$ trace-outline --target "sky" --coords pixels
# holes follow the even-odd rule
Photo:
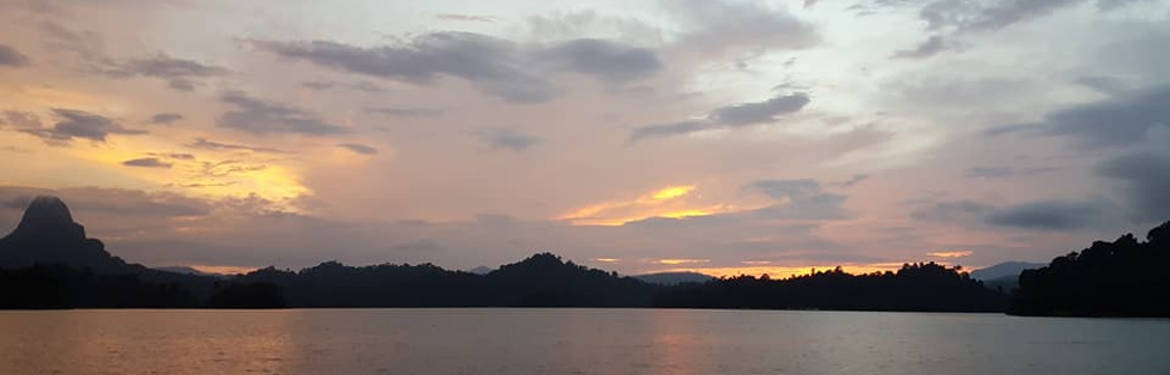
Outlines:
[[[893,269],[906,262],[933,261],[975,269],[1008,260],[1044,261],[1129,232],[1139,235],[1170,217],[1170,2],[1164,0],[896,0],[430,1],[0,0],[0,232],[14,228],[25,205],[37,194],[62,196],[89,233],[125,260],[153,266],[183,265],[227,273],[267,266],[298,269],[332,259],[353,265],[428,262],[455,269],[500,265],[546,250],[583,265],[626,273],[690,270],[716,275],[787,275],[840,265],[853,272]]]

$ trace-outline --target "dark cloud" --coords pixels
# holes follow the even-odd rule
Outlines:
[[[976,166],[968,169],[964,175],[970,178],[1003,178],[1021,176],[1034,175],[1053,171],[1057,168],[1049,167],[1025,168],[1020,168],[1009,166]]]
[[[183,118],[183,116],[179,114],[175,113],[159,113],[152,116],[150,120],[150,124],[171,124]]]
[[[1162,221],[1170,219],[1170,157],[1146,152],[1142,152],[1120,156],[1110,159],[1097,166],[1097,174],[1118,180],[1125,186],[1124,192],[1133,214],[1137,220],[1145,222]]]
[[[302,82],[301,86],[314,90],[345,89],[371,93],[381,93],[387,91],[376,84],[364,81],[354,82],[322,81],[309,81],[307,82]]]
[[[697,132],[704,130],[711,129],[713,124],[708,121],[702,120],[691,120],[674,123],[650,125],[635,128],[631,133],[631,141],[636,141],[644,139],[666,137],[681,135]]]
[[[798,112],[811,102],[810,98],[804,93],[795,93],[788,95],[780,95],[762,102],[745,103],[718,108],[710,112],[705,119],[688,120],[672,123],[643,126],[633,129],[631,136],[631,141],[636,141],[640,139],[681,135],[712,129],[744,126],[774,122],[778,120],[777,116]]]
[[[229,91],[220,96],[220,101],[235,106],[236,110],[225,112],[219,118],[217,124],[221,127],[237,129],[256,134],[279,133],[292,133],[312,135],[322,135],[346,133],[348,129],[328,123],[314,115],[298,108],[289,107],[281,104],[268,102],[252,98],[240,91]]]
[[[542,52],[542,56],[554,64],[559,65],[559,69],[594,76],[606,83],[617,85],[653,75],[664,67],[654,52],[646,49],[633,47],[616,42],[597,39],[577,39],[560,44]]]
[[[157,158],[153,157],[146,158],[140,158],[123,161],[122,164],[126,166],[137,167],[160,168],[171,168],[173,164],[164,162]]]
[[[625,46],[615,42],[592,40],[574,40],[551,46],[523,46],[510,41],[480,34],[461,32],[438,32],[420,35],[403,44],[368,48],[358,47],[330,41],[290,42],[254,41],[258,48],[284,57],[304,60],[328,68],[416,84],[428,84],[443,76],[461,77],[488,94],[514,102],[537,102],[549,100],[561,91],[543,77],[566,71],[591,75],[610,84],[642,78],[657,72],[661,67],[656,56],[648,50]]]
[[[368,113],[400,117],[438,117],[444,115],[447,111],[443,109],[433,108],[404,108],[382,107],[369,107],[364,110]]]
[[[1170,127],[1170,90],[1170,86],[1160,86],[1151,89],[1138,91],[1112,97],[1106,100],[1074,106],[1048,113],[1040,123],[1008,125],[990,129],[985,133],[992,136],[1013,133],[1068,136],[1077,139],[1081,147],[1092,148],[1129,145],[1143,142],[1154,127]]]
[[[287,153],[284,151],[279,149],[266,147],[261,147],[244,145],[224,143],[212,141],[202,138],[198,138],[192,143],[187,145],[187,147],[198,149],[213,150],[246,151],[258,153]]]
[[[809,96],[800,92],[795,94],[778,96],[762,102],[740,104],[716,109],[709,114],[708,119],[716,123],[733,126],[737,126],[773,122],[777,120],[776,115],[794,113],[800,110],[810,102]]]
[[[52,128],[27,128],[20,131],[37,136],[50,143],[59,144],[64,144],[75,138],[82,138],[100,142],[104,142],[110,134],[120,134],[131,135],[148,133],[143,130],[129,129],[110,119],[99,115],[83,111],[70,109],[55,108],[51,110],[59,120]]]
[[[30,62],[29,58],[10,46],[2,44],[0,44],[0,67],[18,67],[26,65]]]
[[[1003,0],[981,1],[949,0],[938,0],[927,4],[919,12],[919,17],[928,23],[928,28],[933,30],[944,29],[952,29],[958,32],[990,31],[997,30],[1018,23],[1025,22],[1049,14],[1061,8],[1082,2],[1085,0]]]
[[[1027,229],[1052,230],[1071,230],[1087,227],[1096,222],[1104,212],[1102,205],[1089,202],[1051,200],[1026,203],[1014,206],[996,209],[983,218],[989,224],[1000,226],[1015,227]]]
[[[953,49],[955,46],[947,41],[944,37],[935,34],[923,42],[913,49],[897,51],[890,57],[897,58],[921,59],[931,57],[942,52]]]
[[[128,78],[137,76],[157,78],[167,81],[168,86],[174,89],[182,91],[193,91],[199,83],[194,80],[225,75],[231,72],[228,69],[212,65],[207,65],[196,61],[174,58],[164,54],[160,54],[149,58],[128,60],[120,62],[114,61],[106,61],[103,66],[97,69],[101,73],[116,78]]]
[[[785,202],[752,211],[752,215],[767,219],[835,220],[848,218],[852,216],[841,207],[846,197],[842,195],[828,193],[823,191],[819,182],[811,179],[794,179],[790,180],[762,180],[756,181],[743,187],[744,189],[760,192],[770,197]]]
[[[540,142],[540,138],[513,130],[497,128],[487,128],[473,132],[481,141],[493,148],[504,148],[519,152],[523,151]]]
[[[339,147],[345,148],[356,153],[370,155],[379,153],[377,149],[373,147],[361,144],[351,143],[346,143],[344,144],[338,144]]]

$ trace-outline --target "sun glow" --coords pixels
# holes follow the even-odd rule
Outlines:
[[[629,223],[652,218],[684,219],[738,211],[743,210],[739,206],[728,204],[702,204],[697,201],[703,198],[694,194],[698,187],[691,185],[669,186],[646,193],[630,200],[607,201],[588,205],[554,219],[569,221],[572,225],[585,226],[619,226]]]

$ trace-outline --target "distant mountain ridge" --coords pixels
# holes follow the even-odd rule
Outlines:
[[[987,281],[1005,278],[1006,277],[1018,277],[1021,272],[1026,269],[1036,269],[1046,266],[1042,263],[1038,263],[1013,261],[1004,262],[991,266],[975,270],[970,272],[971,278],[978,280]]]
[[[660,273],[652,273],[632,276],[642,281],[653,284],[670,286],[685,283],[702,283],[716,279],[711,276],[694,272],[664,272]]]
[[[852,276],[839,270],[779,280],[746,276],[714,280],[704,275],[681,273],[641,276],[662,284],[690,280],[708,282],[661,285],[603,270],[589,268],[544,252],[482,274],[449,270],[430,264],[388,264],[354,267],[331,261],[297,271],[264,268],[241,275],[214,277],[192,274],[190,269],[152,269],[136,264],[129,264],[109,254],[99,240],[87,238],[81,225],[74,222],[65,204],[55,197],[36,197],[30,205],[16,231],[0,240],[0,308],[167,308],[394,307],[600,307],[778,308],[923,311],[1000,311],[1004,297],[954,269],[930,263],[908,265],[896,272]]]

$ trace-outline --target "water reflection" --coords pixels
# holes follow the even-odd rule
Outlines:
[[[1140,320],[1016,318],[992,314],[929,314],[618,309],[325,309],[319,310],[227,311],[197,310],[101,310],[0,312],[0,374],[162,374],[255,373],[306,374],[336,373],[465,374],[840,374],[1017,374],[1050,373],[1073,374],[1120,373],[1153,374],[1170,372],[1170,361],[1161,350],[1170,342],[1170,320]]]

